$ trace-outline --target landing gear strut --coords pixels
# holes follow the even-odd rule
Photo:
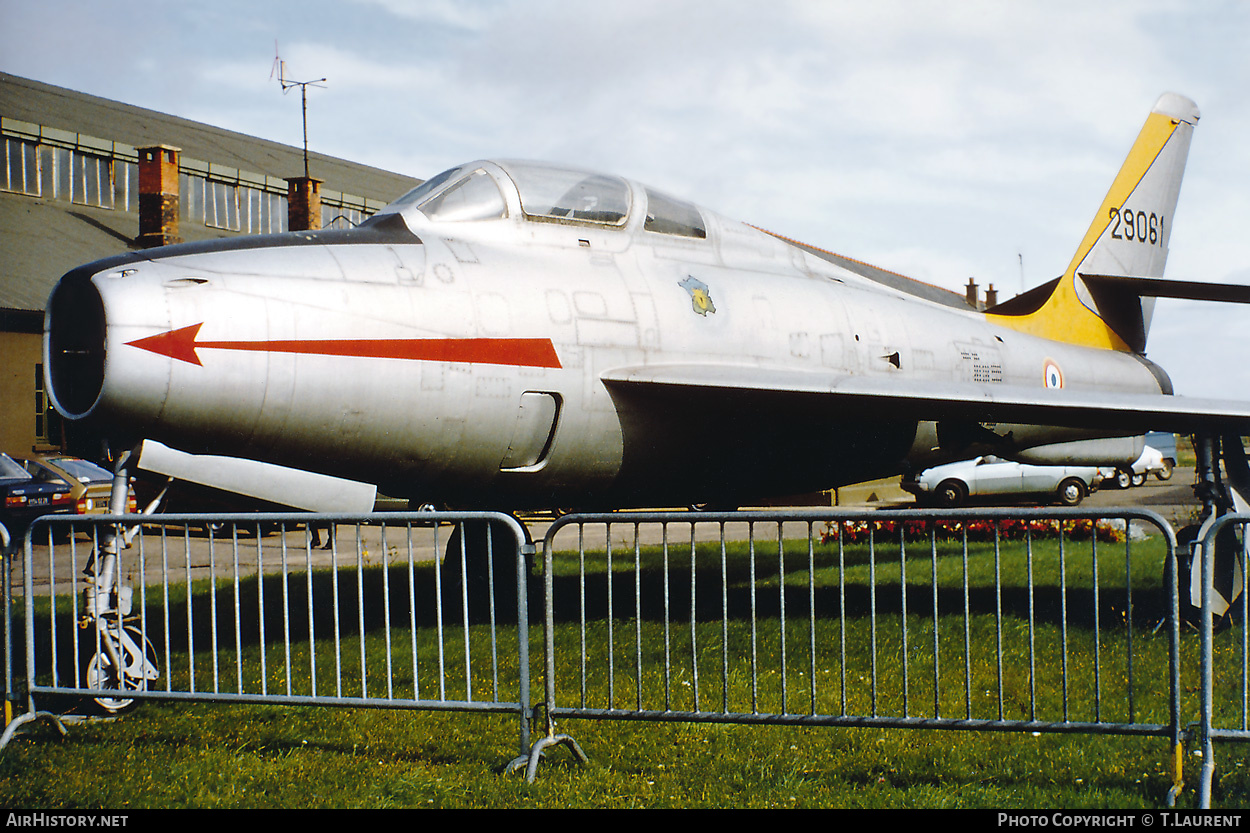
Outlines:
[[[99,691],[141,691],[158,677],[156,651],[140,629],[131,625],[132,588],[121,583],[118,559],[118,552],[128,545],[128,534],[119,528],[106,532],[98,549],[92,556],[85,570],[86,584],[84,605],[85,613],[80,623],[81,629],[94,631],[94,653],[87,664],[84,683],[87,688]],[[119,457],[115,470],[109,506],[110,514],[124,514],[128,506],[130,452]],[[100,696],[94,700],[106,713],[115,714],[132,708],[135,700],[124,696]]]
[[[1193,623],[1199,622],[1202,600],[1200,530],[1209,520],[1225,514],[1250,510],[1250,469],[1240,437],[1233,435],[1219,436],[1207,433],[1194,436],[1198,478],[1195,491],[1203,506],[1198,524],[1185,527],[1178,532],[1178,569],[1177,584],[1182,618]],[[1245,589],[1246,567],[1242,558],[1243,547],[1235,526],[1227,526],[1216,536],[1213,562],[1211,612],[1217,622],[1226,618]]]

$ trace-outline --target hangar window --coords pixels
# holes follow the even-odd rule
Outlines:
[[[238,187],[231,183],[207,180],[204,194],[205,226],[237,231],[241,230],[239,211]]]
[[[646,191],[648,204],[644,230],[703,239],[707,237],[706,227],[700,212],[693,204],[647,189]]]
[[[0,178],[0,189],[13,192],[39,196],[40,192],[37,146],[33,143],[14,138],[4,138],[4,159],[3,178]]]
[[[68,148],[56,148],[52,155],[54,171],[53,177],[55,194],[61,198],[67,198],[74,203],[110,209],[114,208],[113,159]]]
[[[180,173],[181,214],[185,221],[199,223],[209,227],[245,233],[276,233],[286,231],[288,219],[286,196],[270,190],[241,184],[240,180],[230,181],[184,173]]]
[[[88,154],[76,153],[73,158],[73,171],[72,200],[83,204],[108,208],[113,208],[112,169],[111,159]]]
[[[241,188],[245,204],[246,227],[249,232],[262,233],[278,233],[287,231],[288,217],[287,197],[256,188]]]
[[[532,219],[622,226],[627,218],[630,204],[629,189],[625,181],[616,177],[535,163],[508,163],[506,169],[518,188],[522,208],[526,216]]]

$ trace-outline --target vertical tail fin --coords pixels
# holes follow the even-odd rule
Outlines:
[[[1042,293],[1030,293],[991,311],[990,317],[1007,327],[1056,340],[1106,349],[1143,351],[1154,299],[1143,300],[1135,291],[1116,291],[1113,283],[1101,281],[1094,287],[1080,276],[1089,275],[1159,278],[1164,271],[1169,238],[1192,133],[1200,115],[1195,103],[1182,96],[1168,92],[1158,99],[1064,274],[1052,284],[1040,305],[1026,302],[1027,297],[1037,300]]]

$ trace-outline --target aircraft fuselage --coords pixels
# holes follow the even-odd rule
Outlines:
[[[63,277],[49,304],[47,344],[50,390],[64,414],[100,420],[118,442],[148,436],[180,449],[246,457],[377,483],[385,493],[456,506],[624,506],[727,502],[831,487],[967,456],[988,438],[1017,448],[1097,435],[1088,431],[1019,425],[946,424],[868,409],[707,389],[680,393],[610,383],[620,369],[685,365],[784,374],[798,371],[883,385],[963,384],[1170,394],[1165,375],[1138,355],[1065,344],[1007,329],[978,312],[895,290],[749,226],[701,210],[703,237],[647,228],[651,191],[628,182],[628,218],[615,225],[531,216],[510,184],[508,169],[480,162],[462,169],[491,177],[507,205],[501,217],[438,221],[413,207],[399,208],[351,231],[304,233],[157,249],[87,265]]]

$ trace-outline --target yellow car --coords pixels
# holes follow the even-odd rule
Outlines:
[[[73,504],[72,514],[107,514],[113,479],[113,473],[89,461],[65,455],[39,455],[20,459],[20,463],[36,482],[63,483],[68,486]],[[126,512],[136,512],[136,501],[132,487],[129,492]]]

